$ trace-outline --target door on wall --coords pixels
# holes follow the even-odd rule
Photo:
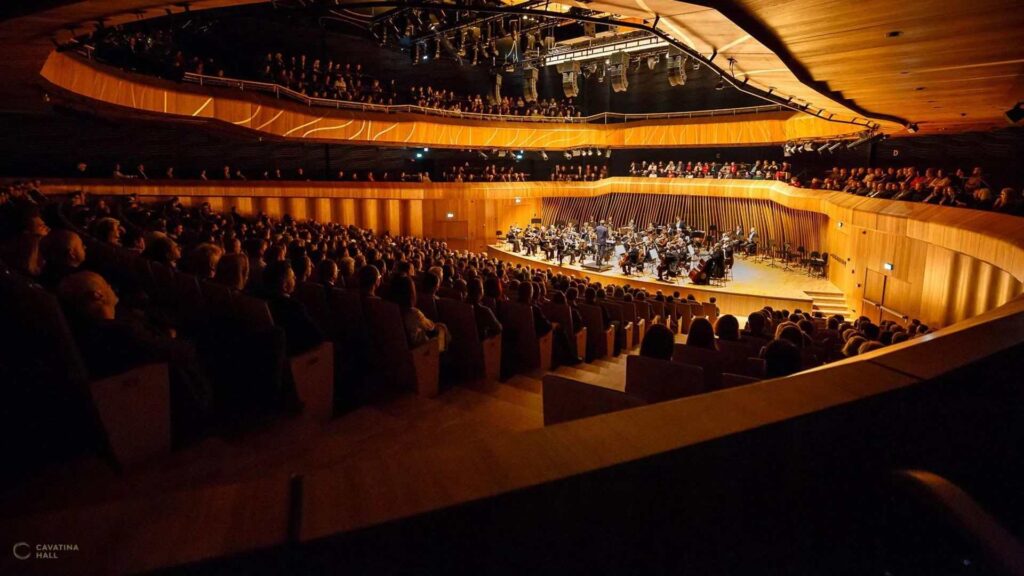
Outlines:
[[[881,307],[884,301],[887,278],[886,274],[867,268],[864,286],[863,299],[861,307],[862,314],[867,317],[875,324],[880,323],[882,311]]]

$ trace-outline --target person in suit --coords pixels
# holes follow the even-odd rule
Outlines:
[[[483,283],[480,278],[471,278],[467,284],[467,295],[466,302],[470,304],[473,308],[478,334],[481,340],[489,338],[502,332],[502,325],[498,320],[494,311],[490,308],[482,304],[482,300],[484,292]]]
[[[275,325],[280,327],[285,331],[288,355],[292,356],[306,352],[316,347],[324,341],[324,335],[308,313],[304,305],[291,297],[296,285],[296,274],[287,260],[280,260],[268,264],[264,271],[263,286],[269,309]]]
[[[174,338],[146,324],[136,316],[119,314],[117,310],[118,297],[102,275],[89,271],[82,271],[66,276],[58,285],[58,295],[72,328],[76,342],[92,379],[108,377],[148,363],[159,362],[167,363],[170,372],[172,432],[177,442],[186,441],[201,433],[209,414],[213,399],[212,387],[201,366],[195,349],[191,344]]]
[[[747,252],[752,254],[756,252],[759,239],[758,234],[756,228],[752,226],[748,234],[746,246]]]
[[[599,263],[603,262],[609,236],[609,229],[604,220],[601,220],[595,229],[595,253],[596,262]]]

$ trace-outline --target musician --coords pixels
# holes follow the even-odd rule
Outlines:
[[[632,274],[636,267],[641,265],[640,254],[640,247],[638,242],[629,242],[619,262],[620,267],[624,275],[632,275]]]
[[[752,226],[750,229],[745,246],[748,254],[752,254],[756,253],[758,241],[759,241],[758,234],[755,227]]]
[[[531,227],[526,230],[524,234],[524,243],[527,256],[532,256],[536,254],[539,243],[539,234],[537,228]]]

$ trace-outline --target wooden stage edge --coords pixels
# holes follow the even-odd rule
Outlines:
[[[542,269],[552,269],[572,277],[589,279],[603,284],[628,285],[645,289],[651,296],[659,290],[667,295],[678,291],[683,298],[691,294],[701,302],[714,296],[721,314],[730,314],[745,317],[751,312],[770,305],[773,309],[800,310],[808,311],[812,309],[813,298],[790,286],[778,286],[779,292],[774,294],[772,285],[765,285],[766,293],[762,294],[730,288],[728,284],[724,287],[695,285],[688,281],[672,283],[659,281],[655,278],[637,276],[629,277],[623,275],[614,269],[601,273],[583,269],[579,266],[558,265],[538,258],[527,257],[511,251],[502,245],[487,245],[488,255],[511,263]],[[839,290],[826,281],[807,278],[806,290],[821,291],[823,283],[839,295]],[[734,271],[742,267],[762,265],[738,261]],[[796,278],[797,273],[778,273]]]

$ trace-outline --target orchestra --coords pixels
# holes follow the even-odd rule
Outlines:
[[[540,252],[547,261],[556,262],[560,267],[567,259],[570,265],[592,262],[606,266],[614,262],[625,276],[649,274],[664,282],[676,282],[688,278],[693,284],[708,284],[715,280],[724,280],[728,269],[732,267],[735,252],[756,253],[757,233],[753,227],[746,236],[741,225],[731,231],[719,233],[716,225],[705,231],[691,228],[681,217],[677,216],[669,224],[657,225],[650,223],[642,229],[631,219],[628,225],[616,229],[611,221],[603,220],[578,224],[573,222],[523,227],[511,225],[506,235],[506,242],[512,251],[534,256]]]

